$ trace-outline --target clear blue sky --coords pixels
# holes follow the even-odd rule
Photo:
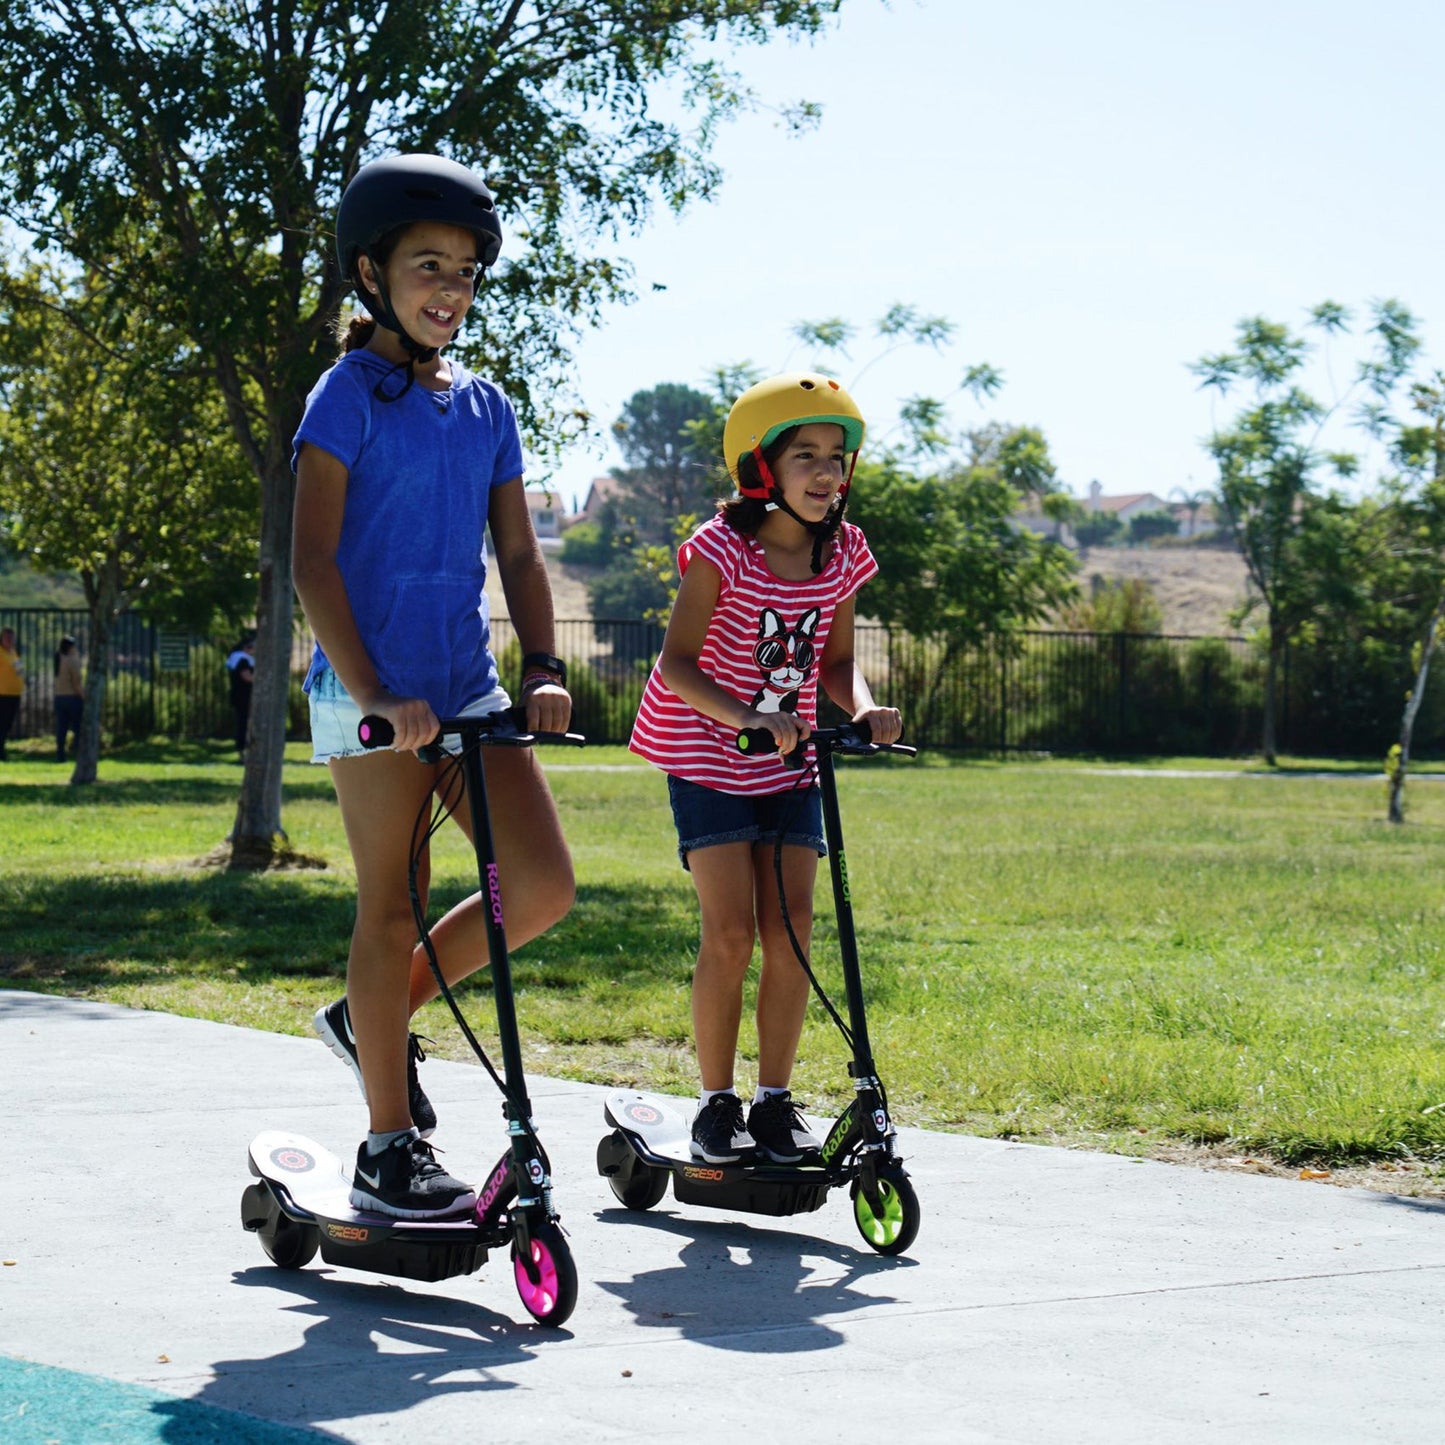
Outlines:
[[[1253,313],[1296,324],[1324,298],[1363,310],[1372,297],[1398,297],[1421,318],[1430,365],[1445,366],[1445,203],[1439,160],[1445,100],[1437,69],[1445,47],[1445,5],[1427,0],[891,0],[846,0],[839,23],[812,45],[748,49],[737,57],[762,97],[823,103],[821,126],[793,140],[764,112],[725,129],[714,153],[727,175],[715,199],[677,219],[665,214],[620,248],[636,268],[639,302],[612,310],[578,350],[578,389],[605,429],[630,393],[668,380],[700,385],[713,365],[749,361],[768,371],[809,362],[790,339],[793,322],[841,315],[861,332],[839,374],[850,383],[881,348],[870,340],[871,324],[897,301],[952,319],[958,330],[948,351],[895,354],[860,376],[856,394],[877,435],[888,432],[901,397],[950,394],[968,364],[987,361],[1005,373],[1005,388],[984,408],[960,396],[952,410],[958,428],[992,419],[1042,426],[1065,485],[1080,496],[1097,477],[1108,494],[1209,486],[1214,474],[1199,442],[1211,428],[1210,402],[1185,367],[1203,353],[1227,349],[1237,320]],[[620,459],[609,445],[575,448],[552,477],[569,503]],[[1344,378],[1354,364],[1348,342],[1333,363]]]

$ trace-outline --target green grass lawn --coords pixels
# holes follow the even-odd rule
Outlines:
[[[1385,824],[1383,783],[1354,768],[1301,763],[1272,775],[1259,766],[1154,762],[1136,767],[1057,761],[986,763],[932,758],[839,764],[850,878],[869,995],[874,1051],[901,1123],[1142,1152],[1164,1140],[1220,1143],[1293,1164],[1414,1159],[1445,1180],[1445,891],[1445,778],[1416,778],[1406,827]],[[0,775],[0,983],[300,1034],[340,985],[352,915],[352,874],[327,774],[293,748],[286,772],[285,822],[294,848],[327,866],[234,876],[202,864],[231,824],[240,771],[222,746],[161,744],[105,758],[97,787],[70,789],[67,770],[16,747]],[[677,863],[662,779],[617,748],[548,753],[546,762],[575,858],[580,897],[569,919],[514,959],[528,1067],[546,1074],[688,1092],[694,1087],[687,999],[696,928],[692,888]],[[821,1009],[812,1010],[794,1087],[820,1113],[847,1091],[847,1054]],[[473,886],[473,861],[453,828],[434,851],[434,909],[447,907]],[[842,1007],[825,884],[820,890],[816,965]],[[428,1006],[416,1026],[452,1058],[466,1049],[442,1005]],[[484,974],[461,995],[484,1042],[495,1034]]]

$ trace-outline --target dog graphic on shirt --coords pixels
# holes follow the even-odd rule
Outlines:
[[[792,629],[787,626],[781,613],[771,608],[764,608],[759,616],[754,658],[763,673],[762,685],[751,701],[754,710],[763,713],[796,713],[801,688],[812,670],[815,653],[813,640],[821,619],[820,609],[814,608],[807,610]]]

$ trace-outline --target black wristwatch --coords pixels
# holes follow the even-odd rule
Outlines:
[[[536,668],[554,674],[562,685],[566,686],[567,674],[566,662],[553,655],[541,653],[527,653],[522,660],[522,673],[524,678],[531,669]]]

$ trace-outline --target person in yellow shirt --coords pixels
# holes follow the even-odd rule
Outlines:
[[[73,735],[78,748],[83,714],[83,676],[75,637],[67,635],[63,637],[55,656],[54,702],[57,761],[63,763],[66,759],[67,734]]]
[[[24,691],[24,669],[20,658],[14,628],[7,627],[0,630],[0,762],[7,759],[6,740],[18,714],[20,699]]]

